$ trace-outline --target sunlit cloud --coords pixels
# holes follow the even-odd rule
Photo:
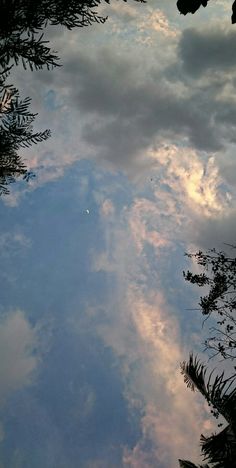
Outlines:
[[[143,415],[141,419],[142,437],[133,450],[124,449],[123,466],[139,468],[152,467],[155,462],[166,468],[175,468],[178,457],[183,457],[197,460],[199,455],[197,447],[200,433],[206,426],[206,422],[209,418],[198,398],[186,389],[179,371],[179,362],[184,359],[183,347],[180,343],[180,336],[176,319],[170,313],[162,293],[153,293],[150,301],[150,289],[147,296],[139,287],[131,284],[127,286],[126,298],[122,306],[125,310],[126,315],[115,320],[114,329],[106,327],[99,330],[105,341],[121,359],[124,375],[124,380],[127,386],[125,393],[130,405],[131,410],[141,406]]]
[[[166,169],[166,182],[175,192],[177,197],[181,197],[181,201],[190,208],[197,212],[201,212],[202,215],[208,217],[218,215],[223,212],[228,205],[230,197],[228,192],[221,190],[222,179],[220,175],[219,170],[215,162],[214,157],[205,160],[199,156],[197,152],[190,148],[182,148],[171,145],[167,145],[151,152],[152,156],[160,165]]]
[[[191,457],[197,459],[198,451],[193,446],[191,441],[195,440],[197,446],[199,435],[205,423],[203,419],[207,417],[201,404],[192,393],[185,389],[182,377],[179,371],[179,363],[183,358],[183,348],[180,343],[180,338],[176,319],[170,315],[164,299],[160,293],[154,294],[151,302],[149,293],[149,301],[136,289],[131,290],[127,309],[131,310],[133,322],[139,338],[139,352],[149,370],[140,369],[140,377],[135,379],[133,391],[139,390],[145,402],[144,407],[145,415],[142,420],[143,436],[143,452],[145,445],[145,440],[151,439],[153,446],[153,460],[159,461],[161,466],[172,467],[176,466],[176,460],[182,456],[186,458]],[[136,459],[136,449],[133,450],[134,460]],[[144,371],[144,377],[141,376]],[[191,412],[188,411],[191,406]]]
[[[148,10],[148,14],[145,18],[140,24],[139,30],[142,31],[148,30],[150,35],[152,30],[161,34],[168,37],[174,37],[176,38],[179,34],[180,33],[175,27],[171,27],[165,12],[157,8],[153,9],[149,8]]]

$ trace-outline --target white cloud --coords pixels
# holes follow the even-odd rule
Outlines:
[[[16,229],[15,231],[9,232],[2,232],[0,235],[0,252],[2,256],[6,256],[13,255],[16,253],[22,252],[23,253],[31,247],[31,239],[27,237],[23,231],[23,230]]]
[[[31,383],[31,378],[38,364],[38,358],[36,353],[37,343],[37,335],[35,329],[33,329],[21,311],[16,311],[1,319],[0,326],[0,354],[2,357],[0,363],[0,403],[3,404],[6,398],[13,392]]]

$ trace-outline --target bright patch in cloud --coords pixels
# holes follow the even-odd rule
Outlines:
[[[190,148],[180,148],[173,145],[162,147],[161,148],[151,152],[153,159],[165,169],[166,182],[170,187],[182,200],[190,208],[204,216],[210,217],[221,214],[228,204],[229,198],[229,193],[222,193],[221,188],[222,180],[215,162],[214,158],[210,157],[205,163],[195,151]]]
[[[168,37],[176,37],[178,36],[178,32],[175,28],[171,28],[167,17],[165,13],[159,9],[149,9],[148,12],[149,14],[141,24],[140,27],[140,31],[145,30],[149,30],[150,33],[153,29],[156,32],[163,34]]]

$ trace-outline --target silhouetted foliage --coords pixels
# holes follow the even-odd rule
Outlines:
[[[215,355],[219,354],[225,359],[229,358],[233,359],[236,358],[236,258],[228,256],[223,252],[218,252],[214,248],[205,252],[200,251],[194,254],[185,254],[190,258],[195,259],[198,265],[202,268],[203,273],[195,274],[189,271],[183,273],[185,280],[200,287],[206,286],[208,289],[208,294],[201,297],[199,302],[200,310],[207,320],[209,316],[216,318],[216,326],[210,327],[210,336],[205,342],[206,349],[208,349]]]
[[[185,15],[189,13],[190,13],[194,14],[200,7],[201,6],[206,7],[209,0],[178,0],[177,3],[178,11],[179,9],[180,13]]]
[[[177,7],[180,13],[185,15],[189,13],[190,13],[194,14],[201,6],[206,7],[209,1],[210,0],[178,0],[177,3]],[[235,0],[232,5],[232,13],[231,20],[232,24],[236,23],[236,0]]]
[[[201,435],[201,450],[204,460],[211,464],[209,465],[202,465],[202,468],[232,468],[236,466],[236,389],[235,385],[236,379],[236,374],[230,377],[224,378],[224,372],[214,378],[212,371],[207,377],[207,367],[190,353],[189,361],[181,363],[181,370],[188,388],[194,391],[196,389],[202,394],[212,409],[211,411],[217,419],[220,414],[224,418],[227,425],[220,432],[215,433],[208,437]],[[181,467],[197,468],[197,466],[186,460],[178,460]]]
[[[32,125],[36,114],[32,114],[28,109],[30,102],[29,98],[21,100],[20,99],[18,90],[12,86],[8,86],[5,82],[5,76],[3,73],[0,77],[0,195],[10,193],[7,187],[10,183],[15,182],[17,178],[21,177],[25,180],[29,180],[33,175],[25,166],[17,152],[22,147],[27,147],[47,139],[50,135],[49,129],[43,132],[33,133]]]
[[[202,465],[198,465],[198,466],[191,462],[186,460],[179,460],[179,466],[182,468],[210,468],[208,464]]]
[[[47,26],[54,25],[61,25],[70,30],[76,27],[83,27],[98,23],[104,23],[107,18],[98,14],[97,7],[104,2],[110,4],[110,0],[43,0],[39,1],[31,0],[0,0],[0,194],[9,192],[7,185],[13,182],[20,176],[27,180],[32,176],[25,166],[17,152],[20,147],[25,147],[39,142],[48,138],[51,134],[48,130],[38,133],[33,133],[32,124],[36,115],[28,111],[30,101],[29,97],[20,102],[18,90],[5,84],[6,76],[14,65],[22,64],[25,69],[36,70],[44,68],[50,69],[58,65],[58,55],[50,49],[49,42],[44,40],[44,31]],[[133,0],[144,4],[146,0]]]

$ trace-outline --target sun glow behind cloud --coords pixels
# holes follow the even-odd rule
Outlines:
[[[166,145],[156,150],[152,150],[151,155],[157,163],[166,168],[166,183],[182,198],[184,203],[188,205],[192,209],[202,214],[207,217],[216,216],[223,212],[226,208],[230,197],[228,192],[223,193],[221,190],[222,179],[213,156],[206,160],[200,158],[196,151],[191,148],[179,147],[172,145]]]

